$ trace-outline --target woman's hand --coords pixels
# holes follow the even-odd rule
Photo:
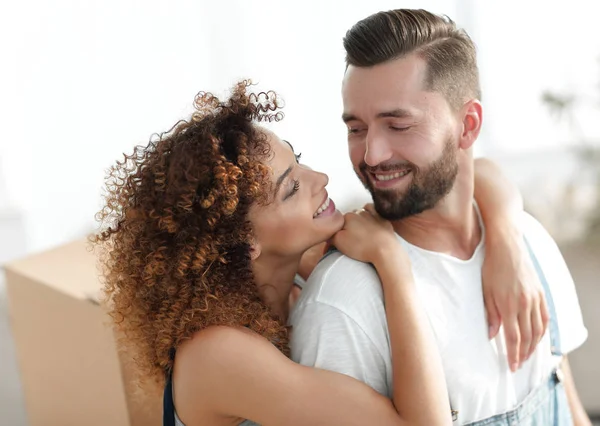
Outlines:
[[[401,252],[406,259],[409,259],[396,237],[392,226],[390,222],[381,218],[376,212],[372,204],[367,204],[360,210],[345,214],[345,223],[343,229],[337,232],[334,236],[332,240],[333,245],[344,254],[352,258],[363,262],[375,264],[388,256],[397,256]]]
[[[512,371],[516,371],[524,361],[531,356],[545,332],[549,321],[549,315],[544,292],[530,257],[521,232],[507,227],[501,232],[496,228],[489,227],[486,245],[486,254],[482,271],[484,301],[488,315],[489,337],[493,338],[498,334],[501,322],[503,324],[507,350],[508,363]]]
[[[549,316],[544,293],[528,253],[520,225],[523,214],[523,200],[518,187],[504,174],[498,165],[488,159],[480,158],[475,161],[475,195],[486,229],[486,254],[482,272],[484,300],[488,316],[489,338],[497,336],[501,322],[504,328],[509,366],[513,372],[532,354],[547,327]]]

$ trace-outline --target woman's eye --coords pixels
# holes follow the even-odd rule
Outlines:
[[[292,191],[292,195],[298,191],[299,189],[299,180],[296,179],[295,181],[294,179],[294,183]]]
[[[284,201],[291,197],[298,192],[299,188],[299,181],[298,179],[294,179],[293,182],[293,186],[290,192],[287,193],[284,198]]]

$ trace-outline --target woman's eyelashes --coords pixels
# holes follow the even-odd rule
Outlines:
[[[297,179],[293,179],[292,182],[292,187],[290,191],[285,195],[284,200],[284,201],[293,196],[299,189],[299,180]],[[300,161],[302,154],[303,153],[294,154],[296,163],[300,165]]]
[[[298,179],[294,179],[292,182],[293,185],[291,191],[285,196],[284,200],[285,200],[291,197],[297,193],[299,189],[299,181]]]

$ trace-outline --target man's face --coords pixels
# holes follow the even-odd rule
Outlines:
[[[457,157],[459,138],[463,127],[442,93],[425,91],[426,63],[414,54],[403,58],[369,68],[349,66],[344,77],[342,91],[344,110],[343,118],[348,127],[348,143],[350,157],[355,171],[367,189],[371,192],[377,212],[386,219],[396,220],[422,212],[433,207],[451,191],[458,171]]]

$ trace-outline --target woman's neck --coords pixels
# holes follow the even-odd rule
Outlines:
[[[260,297],[267,305],[271,309],[272,313],[282,321],[287,321],[289,310],[289,298],[293,287],[294,279],[299,267],[301,256],[278,257],[261,254],[253,263],[253,273]]]

